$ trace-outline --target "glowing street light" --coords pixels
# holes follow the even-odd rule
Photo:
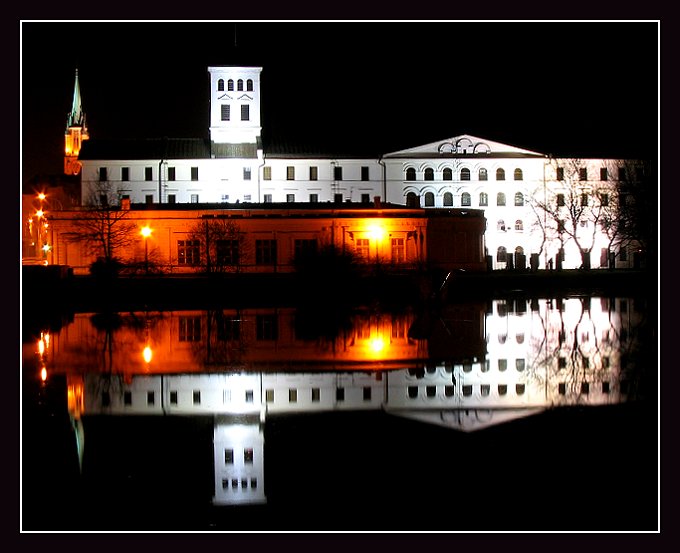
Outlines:
[[[151,236],[152,230],[147,224],[146,226],[142,227],[140,231],[141,234],[144,239],[145,249],[145,272],[148,276],[149,269],[148,262],[148,238]]]

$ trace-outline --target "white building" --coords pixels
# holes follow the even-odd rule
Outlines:
[[[577,268],[632,267],[638,264],[637,245],[623,239],[611,230],[604,232],[604,221],[616,220],[616,209],[621,196],[618,185],[623,171],[631,169],[626,160],[557,158],[466,134],[376,157],[355,157],[329,152],[323,154],[293,147],[266,147],[261,139],[261,67],[210,66],[210,138],[109,141],[92,138],[84,142],[78,159],[82,167],[82,204],[96,202],[105,189],[134,204],[210,203],[226,208],[236,204],[296,202],[371,203],[377,199],[394,204],[482,209],[487,219],[486,248],[488,265],[493,269],[550,267]]]

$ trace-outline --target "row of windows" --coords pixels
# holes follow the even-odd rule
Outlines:
[[[217,81],[217,91],[225,91],[225,82],[222,78]],[[236,87],[237,91],[244,91],[244,83],[243,79],[238,79],[236,82]],[[246,91],[253,91],[253,80],[248,78],[245,82],[246,87]],[[227,91],[234,91],[234,79],[227,79]]]
[[[105,182],[109,180],[109,172],[107,167],[99,167],[99,181]],[[144,167],[144,180],[148,182],[153,181],[154,177],[153,167]],[[130,181],[130,167],[121,167],[121,181],[127,182]],[[167,177],[169,181],[176,181],[176,167],[168,167]],[[191,167],[190,172],[190,179],[193,181],[199,181],[199,174],[198,167]],[[250,173],[250,168],[244,168],[244,178],[245,180],[246,169],[249,175]]]
[[[231,489],[237,489],[239,486],[239,481],[242,489],[247,489],[249,480],[246,478],[242,478],[239,480],[239,478],[222,478],[222,489],[227,490],[231,483]],[[256,490],[258,486],[257,478],[251,476],[250,481],[250,489]]]
[[[461,168],[458,178],[462,181],[471,181],[471,171],[467,168]],[[431,181],[435,180],[435,170],[432,168],[426,168],[423,172],[423,177],[425,181]],[[416,181],[416,168],[408,167],[405,172],[405,177],[407,181]],[[444,168],[441,173],[443,181],[453,181],[453,170],[450,168]],[[479,181],[488,181],[488,173],[487,169],[483,168],[478,171],[477,175]],[[496,181],[502,181],[506,180],[506,174],[504,169],[500,168],[496,170]],[[516,181],[523,181],[523,173],[520,168],[516,168],[513,173],[513,179]]]
[[[438,387],[433,385],[424,386],[425,397],[429,398],[433,398],[437,397]],[[413,399],[420,397],[420,391],[421,387],[417,386],[409,386],[407,389],[408,398]],[[473,385],[463,385],[461,388],[463,397],[470,397],[473,393]],[[443,389],[445,397],[453,397],[455,392],[455,385],[446,385]],[[480,395],[484,397],[490,395],[491,387],[489,384],[482,384],[480,387]],[[508,390],[508,386],[500,383],[497,387],[498,395],[503,396],[507,395]],[[516,395],[523,395],[525,392],[525,384],[519,383],[515,385],[515,391]]]
[[[333,168],[333,180],[338,181],[343,181],[343,167],[335,165]],[[296,180],[296,168],[293,166],[286,166],[286,180]],[[313,181],[318,181],[318,166],[310,166],[309,171],[308,180]],[[263,180],[272,180],[272,166],[265,166],[263,169]],[[361,181],[369,181],[369,166],[361,166]]]
[[[243,464],[253,464],[254,460],[254,452],[253,448],[243,448]],[[234,464],[234,450],[231,448],[225,448],[224,453],[224,464]]]
[[[406,204],[410,207],[421,207],[420,199],[415,192],[408,192],[406,198]],[[427,192],[422,195],[423,203],[425,207],[435,207],[435,194],[432,192]],[[466,191],[461,194],[461,207],[472,207],[472,195]],[[445,192],[442,196],[442,202],[444,206],[453,206],[453,193],[449,192]],[[485,191],[479,194],[478,206],[483,207],[489,205],[489,196]],[[521,192],[517,192],[514,196],[514,206],[524,206],[525,202],[524,196]],[[500,191],[496,196],[496,206],[506,206],[506,194]]]
[[[231,108],[230,104],[221,104],[221,121],[231,121]],[[240,107],[240,121],[250,121],[250,115],[249,110],[250,106],[246,104],[242,104]]]
[[[628,173],[627,168],[621,166],[618,170],[618,181],[624,181],[628,180]],[[579,168],[577,172],[578,180],[583,181],[587,181],[589,177],[587,168]],[[600,181],[608,181],[610,177],[608,168],[602,167],[599,172]],[[556,167],[556,180],[561,181],[565,180],[565,171],[563,167]],[[644,171],[643,167],[636,167],[635,170],[637,180],[642,180],[644,177]]]
[[[291,388],[287,390],[288,403],[298,403],[298,389],[294,388]],[[311,388],[310,393],[310,398],[312,402],[319,402],[321,398],[321,388]],[[337,387],[335,390],[335,401],[345,401],[345,387]],[[370,401],[372,398],[372,388],[367,386],[362,388],[362,397],[364,401]],[[275,390],[271,389],[267,389],[265,392],[266,403],[272,403],[275,401]]]
[[[218,265],[229,266],[237,266],[242,262],[241,249],[241,242],[237,239],[221,239],[215,241],[216,250],[215,261]],[[178,266],[200,266],[202,262],[200,240],[177,240]],[[255,243],[255,265],[276,265],[278,261],[278,243],[276,239],[257,239]],[[391,263],[403,263],[405,259],[405,238],[390,238]],[[370,259],[371,241],[367,238],[356,238],[355,243],[355,254],[365,259]],[[297,239],[293,242],[295,255],[311,250],[312,246],[316,249],[316,240]]]

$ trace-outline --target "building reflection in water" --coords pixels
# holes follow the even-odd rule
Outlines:
[[[613,404],[637,399],[639,376],[634,362],[637,349],[637,331],[645,310],[631,299],[577,297],[564,299],[506,299],[474,304],[451,304],[428,314],[358,311],[332,332],[314,333],[315,324],[292,308],[118,314],[110,316],[79,314],[57,333],[42,332],[37,350],[43,380],[53,374],[66,374],[69,413],[73,423],[81,462],[85,443],[83,419],[91,415],[213,416],[214,505],[265,503],[263,426],[268,417],[286,414],[357,410],[375,410],[461,431],[472,431],[560,406]]]

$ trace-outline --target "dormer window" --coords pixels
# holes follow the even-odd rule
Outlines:
[[[224,81],[223,79],[219,79],[217,83],[217,90],[220,91],[224,91]]]

